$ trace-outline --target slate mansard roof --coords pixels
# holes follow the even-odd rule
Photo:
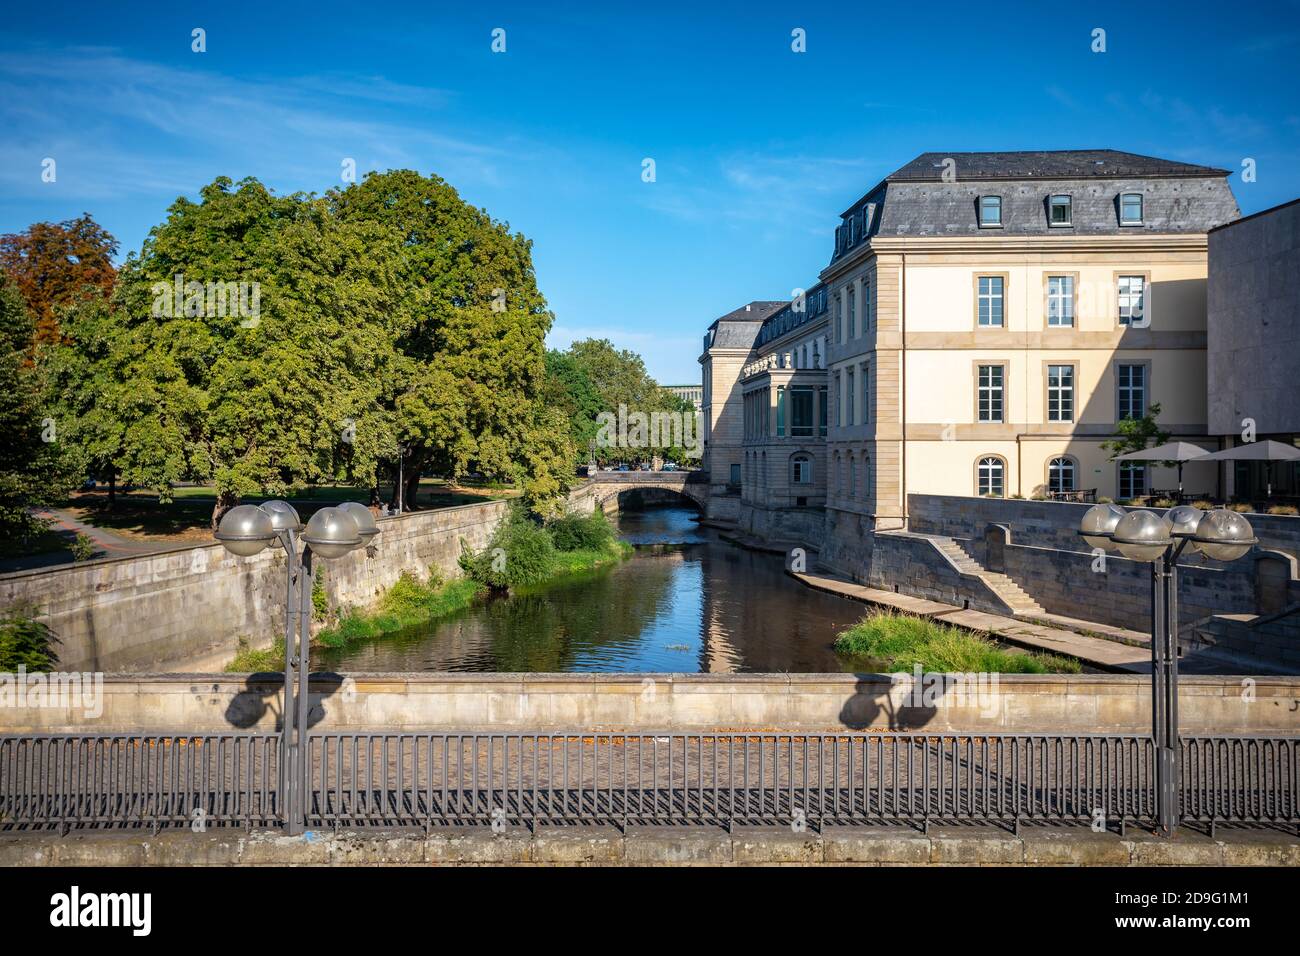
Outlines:
[[[889,175],[842,214],[844,237],[837,234],[835,259],[870,237],[917,237],[994,235],[1013,236],[1061,234],[1086,235],[1115,235],[1139,233],[1202,233],[1239,217],[1240,212],[1227,181],[1230,171],[1117,151],[1101,150],[924,153]],[[978,216],[979,197],[992,195],[1002,197],[1002,226],[981,229]],[[1070,195],[1073,220],[1068,228],[1049,225],[1048,204],[1051,195]],[[1120,224],[1120,196],[1125,193],[1142,194],[1143,213],[1140,225]]]
[[[755,300],[720,317],[710,324],[705,336],[704,347],[706,352],[711,348],[750,349],[758,335],[762,322],[775,312],[789,304],[786,300]]]

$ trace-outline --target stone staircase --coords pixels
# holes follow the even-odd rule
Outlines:
[[[1044,609],[1036,602],[1006,574],[987,570],[972,557],[957,539],[945,536],[912,532],[913,536],[928,539],[959,572],[977,577],[1015,614],[1037,615],[1045,613]]]

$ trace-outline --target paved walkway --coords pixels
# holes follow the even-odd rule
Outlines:
[[[1005,643],[1027,649],[1073,657],[1090,666],[1108,671],[1126,673],[1150,673],[1150,651],[1140,643],[1146,637],[1139,633],[1051,615],[1037,616],[1059,622],[1055,626],[958,607],[944,603],[864,586],[840,576],[822,572],[804,573],[789,572],[794,577],[810,587],[869,604],[939,621],[970,630],[988,634]],[[1085,625],[1088,630],[1112,632],[1116,637],[1097,637],[1068,625]]]

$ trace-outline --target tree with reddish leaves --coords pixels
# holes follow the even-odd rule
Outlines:
[[[56,223],[35,223],[23,232],[0,236],[0,265],[10,276],[36,322],[35,341],[38,345],[59,341],[59,312],[89,294],[110,295],[116,279],[116,270],[111,260],[118,250],[118,241],[87,213],[78,218]]]

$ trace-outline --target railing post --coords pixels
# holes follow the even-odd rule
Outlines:
[[[1162,835],[1171,836],[1178,825],[1180,789],[1177,720],[1177,608],[1175,563],[1167,552],[1152,564],[1153,593],[1152,612],[1152,726],[1155,751],[1157,829]]]

